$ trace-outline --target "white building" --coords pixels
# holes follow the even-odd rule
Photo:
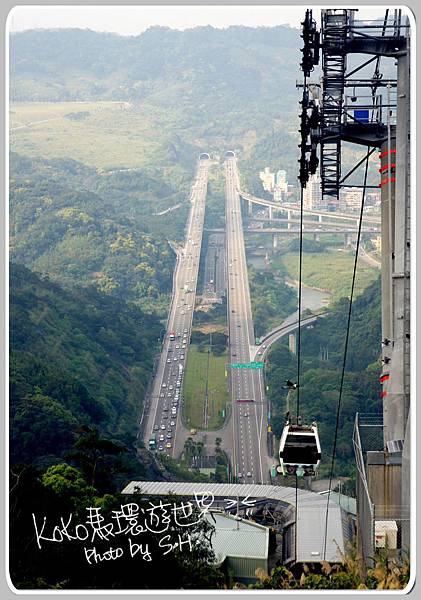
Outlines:
[[[310,210],[325,208],[322,197],[321,179],[319,174],[317,173],[310,176],[303,193],[303,200],[304,208]]]
[[[275,173],[271,172],[269,167],[265,167],[264,171],[260,171],[259,174],[259,178],[261,179],[263,186],[264,190],[273,193],[275,185]]]
[[[274,197],[274,202],[283,202],[286,200],[288,189],[288,182],[286,178],[286,170],[278,170],[275,176]]]

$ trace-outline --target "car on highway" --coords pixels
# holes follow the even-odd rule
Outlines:
[[[244,416],[245,417],[249,417],[249,413],[245,413]]]
[[[164,441],[165,437],[164,434],[161,434],[159,437],[159,441]]]
[[[172,384],[170,384],[168,389],[171,390],[175,389],[174,388]]]
[[[173,361],[177,361],[178,359],[178,357],[174,357],[173,360]]]
[[[159,430],[159,426],[157,425],[155,425],[153,429],[154,431],[158,431]]]
[[[238,478],[242,478],[243,476],[244,475],[240,472],[238,472],[237,476]]]
[[[164,388],[168,387],[167,386],[167,385],[164,381],[162,384],[163,389]]]
[[[176,423],[173,419],[170,423],[171,426],[175,426],[176,424]]]
[[[249,470],[246,475],[247,477],[251,477],[252,475],[252,474]]]
[[[181,347],[178,345],[176,345],[175,348],[178,349]]]
[[[263,353],[260,349],[257,353],[257,355],[262,355]]]
[[[180,356],[180,360],[184,360],[185,357],[184,354],[181,354]]]
[[[166,362],[169,363],[171,363],[171,359],[169,357]]]
[[[168,439],[172,439],[172,435],[171,433],[167,433],[166,438],[166,439],[170,440]]]
[[[182,332],[187,334],[188,332],[188,330],[187,329],[183,329],[185,330]]]
[[[181,312],[181,315],[185,315],[185,311],[183,309]]]
[[[162,444],[158,446],[158,450],[161,451],[165,450],[164,449],[164,447]]]
[[[171,448],[172,446],[173,445],[169,442],[166,443],[166,448]]]
[[[165,430],[166,429],[166,425],[165,424],[161,424],[160,428],[162,429],[160,430]]]
[[[160,396],[162,398],[166,397],[165,396],[165,393],[161,393]]]

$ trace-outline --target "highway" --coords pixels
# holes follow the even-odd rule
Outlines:
[[[206,294],[213,294],[220,297],[225,292],[226,286],[225,242],[225,236],[222,234],[211,234],[209,236],[208,245],[205,262],[205,277],[203,293]]]
[[[269,481],[267,450],[267,408],[264,390],[262,369],[240,369],[228,368],[232,408],[231,420],[234,444],[232,450],[232,466],[234,476],[238,482],[249,483],[265,483]],[[255,343],[246,260],[245,255],[240,199],[238,191],[239,184],[236,160],[235,157],[225,159],[225,176],[226,224],[228,321],[229,331],[229,363],[250,363],[250,348]]]
[[[180,410],[185,363],[190,340],[192,321],[195,303],[205,210],[208,176],[210,161],[205,159],[198,161],[196,176],[190,195],[191,206],[186,231],[185,247],[176,249],[177,261],[173,283],[173,294],[163,346],[149,399],[147,412],[144,417],[147,421],[142,433],[146,448],[156,449],[149,442],[155,438],[157,451],[173,455],[177,432],[180,422]]]

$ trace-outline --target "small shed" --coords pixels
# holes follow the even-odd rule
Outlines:
[[[256,570],[261,568],[268,573],[269,528],[259,524],[216,510],[210,510],[206,515],[206,519],[216,528],[211,540],[212,547],[216,556],[216,562],[231,572],[234,579],[244,583],[251,583],[257,581]]]

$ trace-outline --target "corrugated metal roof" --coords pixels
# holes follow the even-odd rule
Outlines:
[[[238,520],[233,516],[214,511],[210,511],[205,516],[208,521],[215,526],[215,531],[212,537],[211,543],[218,561],[219,562],[223,561],[225,557],[242,557],[252,559],[267,559],[268,554],[269,534],[269,528],[244,519]]]
[[[207,493],[215,497],[230,498],[236,497],[245,498],[267,498],[277,500],[295,505],[295,488],[290,487],[250,484],[227,484],[209,483],[163,482],[132,481],[123,489],[122,494],[132,494],[137,493],[151,495],[200,495]],[[297,556],[297,562],[317,562],[323,559],[325,532],[325,525],[327,502],[327,495],[322,495],[304,490],[298,490]],[[326,550],[326,561],[331,562],[341,561],[341,555],[344,551],[344,537],[342,527],[341,508],[330,499],[329,505]]]

